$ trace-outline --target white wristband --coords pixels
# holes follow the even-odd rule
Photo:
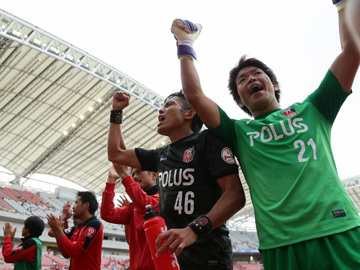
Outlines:
[[[342,0],[338,2],[334,5],[337,7],[338,12],[345,8],[346,4],[347,4],[347,0]]]

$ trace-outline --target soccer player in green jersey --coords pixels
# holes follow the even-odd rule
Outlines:
[[[263,63],[257,59],[242,57],[236,67],[230,72],[229,89],[236,103],[253,118],[238,120],[230,119],[220,107],[203,93],[193,59],[197,57],[192,46],[202,27],[179,19],[174,20],[172,30],[177,41],[181,70],[182,85],[187,99],[210,130],[226,142],[235,152],[249,186],[255,212],[256,223],[260,244],[259,248],[261,252],[265,269],[360,269],[360,255],[358,249],[360,242],[360,220],[359,215],[339,179],[331,149],[331,129],[337,114],[344,101],[351,93],[352,84],[360,63],[360,56],[345,24],[344,10],[339,10],[339,16],[341,41],[343,50],[332,64],[319,87],[303,101],[281,109],[279,104],[280,90],[275,74]],[[339,9],[344,7],[342,2]]]

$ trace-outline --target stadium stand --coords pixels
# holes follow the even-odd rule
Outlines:
[[[262,265],[257,263],[252,263],[241,262],[237,263],[234,263],[234,268],[232,269],[237,270],[243,270],[248,269],[257,270],[264,269]]]
[[[5,222],[9,220],[18,230],[23,226],[23,222],[29,215],[36,215],[42,217],[46,224],[46,213],[54,213],[60,216],[63,204],[68,200],[49,193],[43,194],[35,191],[14,189],[7,187],[0,188],[4,193],[3,199],[0,198],[0,227]],[[104,233],[103,256],[101,263],[102,269],[129,269],[128,250],[128,246],[125,240],[124,233],[124,225],[112,224],[101,220],[104,226]],[[70,261],[62,257],[53,238],[47,237],[48,225],[40,238],[43,242],[42,269],[68,269]],[[233,242],[234,252],[240,249],[252,249],[258,245],[256,233],[252,232],[231,231],[230,236]],[[250,254],[244,254],[245,260],[234,262],[234,269],[262,269],[262,265],[251,262]],[[12,264],[6,264],[3,260],[1,252],[0,255],[0,269],[13,269]],[[15,241],[14,246],[20,244],[20,236],[18,232],[14,239]],[[98,218],[100,209],[97,209],[96,215]],[[73,225],[72,220],[69,220],[69,226]],[[0,242],[4,238],[0,236]]]
[[[33,204],[38,205],[45,205],[45,204],[41,198],[40,198],[36,195],[32,193],[27,191],[17,190],[16,191],[20,196],[20,198],[22,198],[21,196],[23,196],[24,199],[29,201]]]
[[[46,255],[42,255],[42,266],[52,266],[53,264],[53,263],[52,259],[48,258]]]
[[[2,209],[0,210],[6,211],[10,211],[10,210],[14,211],[16,209],[14,209],[8,204],[4,201],[5,200],[0,199],[0,206]]]
[[[6,197],[11,199],[14,200],[18,200],[20,194],[15,191],[15,190],[5,187],[1,187],[0,190],[5,196],[6,194]]]

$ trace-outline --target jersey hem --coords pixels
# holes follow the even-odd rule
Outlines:
[[[313,234],[301,237],[292,241],[286,242],[288,243],[278,245],[270,246],[266,245],[263,247],[265,245],[260,245],[258,249],[261,250],[267,250],[295,244],[302,242],[311,240],[319,238],[325,237],[336,234],[345,232],[360,226],[360,221],[358,220],[353,220],[351,221],[356,223],[352,224],[345,227],[345,229],[342,225],[341,229],[333,230],[335,231],[320,232]]]

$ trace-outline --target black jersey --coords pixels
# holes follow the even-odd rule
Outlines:
[[[185,227],[198,216],[208,214],[223,192],[216,180],[230,174],[238,174],[238,169],[231,151],[222,141],[207,130],[198,132],[166,146],[152,150],[147,150],[139,148],[134,149],[143,170],[158,171],[157,184],[159,188],[161,216],[165,219],[168,229]],[[207,269],[212,266],[216,269],[228,269],[228,266],[220,267],[222,258],[231,261],[232,250],[227,227],[223,224],[215,229],[207,236],[199,239],[192,245],[184,249],[178,258],[182,269]]]

